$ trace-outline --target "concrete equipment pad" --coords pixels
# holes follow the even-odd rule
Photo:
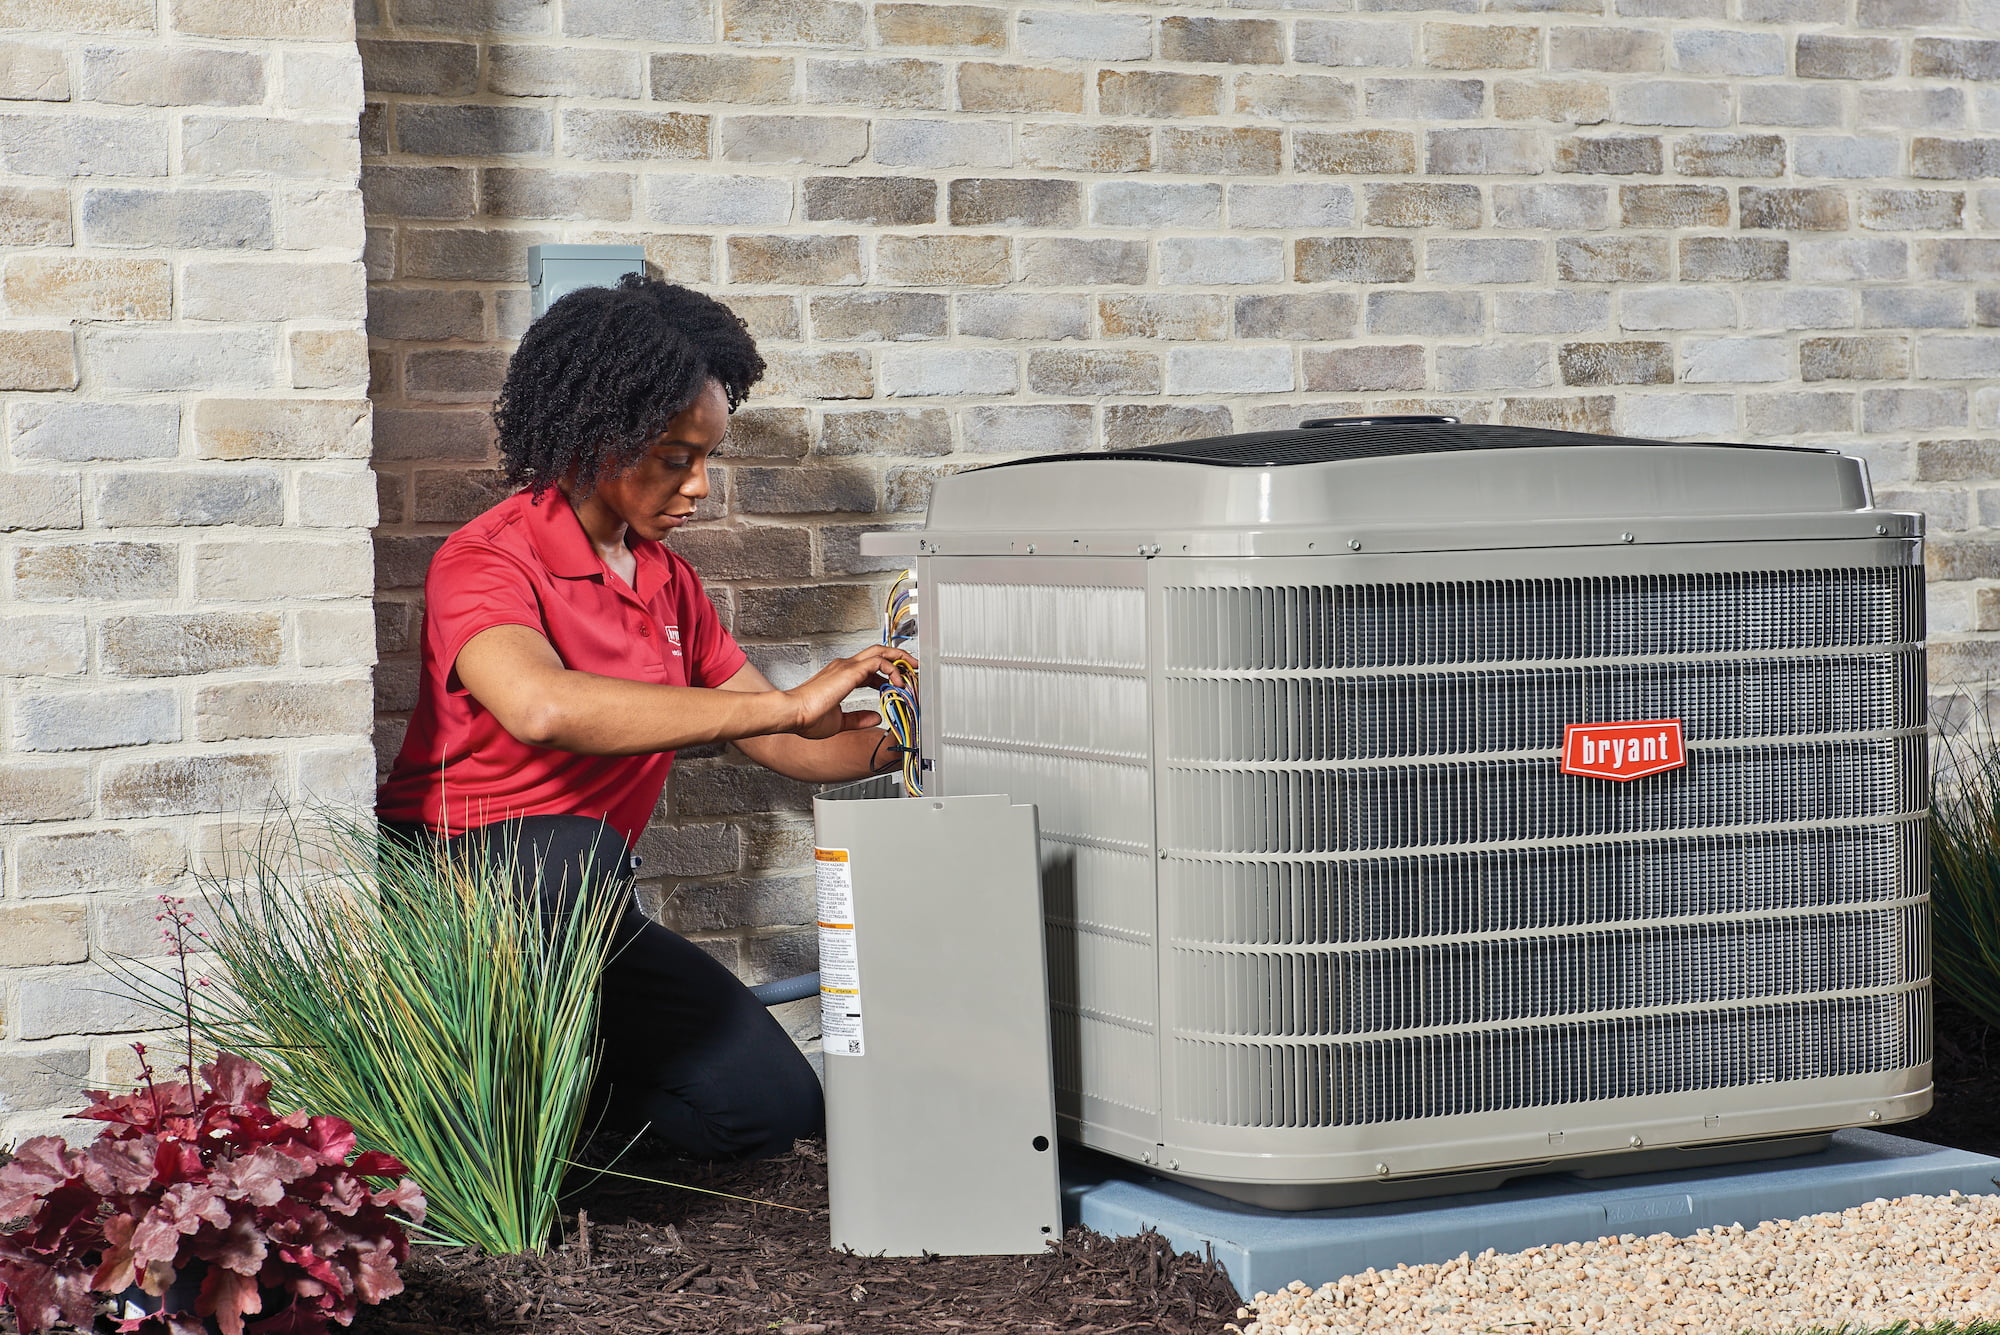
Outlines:
[[[1298,1281],[1314,1286],[1365,1270],[1448,1260],[1463,1253],[1506,1252],[1621,1234],[1691,1234],[1704,1227],[1758,1223],[1846,1209],[1881,1197],[1993,1193],[2000,1184],[2000,1159],[1863,1130],[1838,1131],[1826,1151],[1794,1158],[1591,1180],[1555,1173],[1476,1193],[1297,1213],[1265,1211],[1141,1173],[1129,1166],[1065,1147],[1064,1209],[1068,1218],[1114,1238],[1154,1228],[1182,1252],[1212,1249],[1244,1298]]]

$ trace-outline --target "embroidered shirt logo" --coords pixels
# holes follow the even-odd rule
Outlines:
[[[675,625],[668,625],[663,628],[665,635],[672,648],[672,656],[682,656],[680,629]]]
[[[1624,782],[1685,766],[1687,761],[1680,719],[1667,719],[1593,724],[1573,724],[1566,726],[1560,769],[1565,773]]]

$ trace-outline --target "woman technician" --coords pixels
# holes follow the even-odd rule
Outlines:
[[[616,289],[588,288],[564,296],[528,329],[510,363],[494,412],[506,479],[521,488],[445,541],[427,573],[420,695],[400,754],[378,797],[378,815],[392,831],[516,859],[546,903],[574,890],[582,874],[629,879],[631,849],[653,813],[677,748],[727,741],[764,766],[800,781],[842,781],[867,776],[895,757],[875,714],[842,712],[845,696],[890,674],[890,650],[879,645],[831,663],[803,685],[780,692],[746,661],[688,563],[661,544],[709,492],[708,463],[764,363],[742,321],[720,303],[687,289],[631,274]],[[811,1068],[781,1027],[730,972],[701,949],[643,915],[627,894],[616,956],[605,975],[601,1025],[606,1123],[650,1128],[686,1153],[715,1158],[774,1154],[821,1128],[821,1093]]]

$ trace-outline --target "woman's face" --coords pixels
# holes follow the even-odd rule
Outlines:
[[[599,482],[594,494],[641,538],[657,541],[689,519],[701,499],[709,494],[707,461],[726,433],[729,417],[727,395],[718,381],[710,380],[691,405],[669,421],[638,462],[625,472]]]

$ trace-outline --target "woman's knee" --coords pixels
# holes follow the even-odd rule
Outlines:
[[[795,1139],[820,1135],[824,1128],[824,1099],[822,1083],[810,1060],[793,1046],[789,1058],[780,1064],[781,1076],[774,1082],[772,1139],[782,1139],[781,1149]]]

